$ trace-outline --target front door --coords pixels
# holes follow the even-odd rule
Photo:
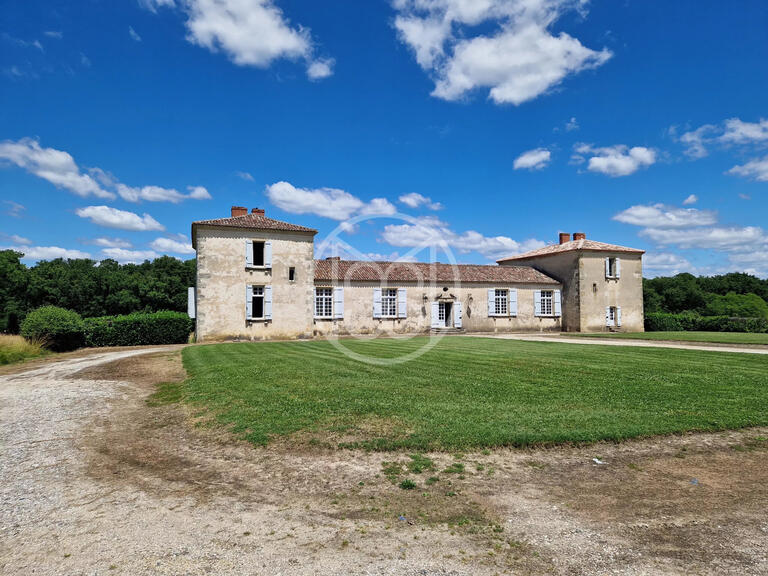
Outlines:
[[[439,312],[438,317],[441,326],[448,327],[452,327],[452,303],[448,302],[439,302]]]

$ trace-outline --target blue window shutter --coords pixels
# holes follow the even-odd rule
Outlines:
[[[253,289],[251,285],[246,285],[246,319],[251,319],[252,317],[253,293]]]
[[[439,328],[441,324],[439,317],[439,302],[431,302],[431,328]]]
[[[264,320],[272,320],[272,311],[273,307],[272,305],[273,299],[273,295],[272,286],[264,286]]]
[[[344,315],[344,291],[343,287],[336,287],[333,289],[334,307],[334,319],[343,319]]]
[[[495,289],[488,289],[488,317],[492,317],[495,316]]]
[[[374,288],[373,297],[373,318],[381,318],[382,314],[382,292],[381,288]]]
[[[622,322],[621,308],[619,305],[616,309],[616,325],[621,328]]]
[[[398,298],[398,318],[407,318],[407,294],[405,288],[398,288],[397,292]]]
[[[605,258],[605,277],[608,278],[610,277],[610,258]]]
[[[615,263],[616,268],[615,272],[615,276],[618,280],[620,277],[620,273],[621,263],[619,258],[616,258]]]
[[[606,319],[606,326],[612,326],[612,323],[610,317],[610,306],[608,306],[607,308],[606,306],[606,311],[605,315]]]
[[[559,318],[562,314],[561,293],[561,290],[556,290],[553,292],[554,308],[554,316]]]
[[[272,267],[272,243],[268,241],[264,243],[264,265],[267,269]]]
[[[539,289],[534,292],[534,304],[535,316],[542,316],[541,291]]]
[[[254,255],[253,240],[245,240],[246,260],[246,266],[250,267],[253,266],[254,259]]]
[[[453,304],[454,326],[456,328],[462,328],[462,303],[457,301]]]
[[[518,312],[518,308],[517,289],[509,289],[509,312],[511,316],[517,316]]]

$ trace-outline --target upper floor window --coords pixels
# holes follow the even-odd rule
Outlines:
[[[605,270],[606,278],[620,278],[620,262],[619,258],[613,257],[609,257],[605,259]]]
[[[295,267],[289,267],[289,271],[288,278],[291,282],[295,281],[296,277],[296,272]]]
[[[272,243],[268,241],[254,240],[246,240],[246,267],[268,268],[272,268]]]

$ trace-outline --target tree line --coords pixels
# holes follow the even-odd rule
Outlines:
[[[672,277],[660,277],[643,280],[645,313],[665,312],[670,313],[693,312],[705,316],[726,316],[748,318],[768,318],[768,281],[746,273],[732,273],[708,277],[704,276],[697,277],[686,272]]]
[[[40,262],[30,267],[21,262],[22,253],[10,250],[0,251],[0,332],[17,333],[21,321],[32,310],[42,306],[53,305],[75,311],[84,317],[91,317],[167,310],[185,312],[187,308],[187,287],[195,285],[196,263],[194,259],[183,261],[165,256],[138,264],[121,264],[111,259],[96,261],[88,259],[58,259]]]

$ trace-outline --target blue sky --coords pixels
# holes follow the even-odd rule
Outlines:
[[[669,3],[628,0],[394,0],[390,1],[228,0],[0,1],[0,247],[18,247],[31,261],[63,255],[138,261],[161,254],[190,258],[189,222],[228,215],[231,204],[265,207],[269,216],[319,228],[319,240],[351,218],[376,215],[344,230],[344,241],[366,255],[389,258],[408,254],[425,239],[441,237],[461,261],[480,263],[555,241],[559,231],[585,231],[589,238],[647,249],[647,275],[688,271],[705,274],[736,270],[768,275],[768,123],[767,116],[768,6],[761,0],[739,2],[737,9],[724,3],[679,0]]]

